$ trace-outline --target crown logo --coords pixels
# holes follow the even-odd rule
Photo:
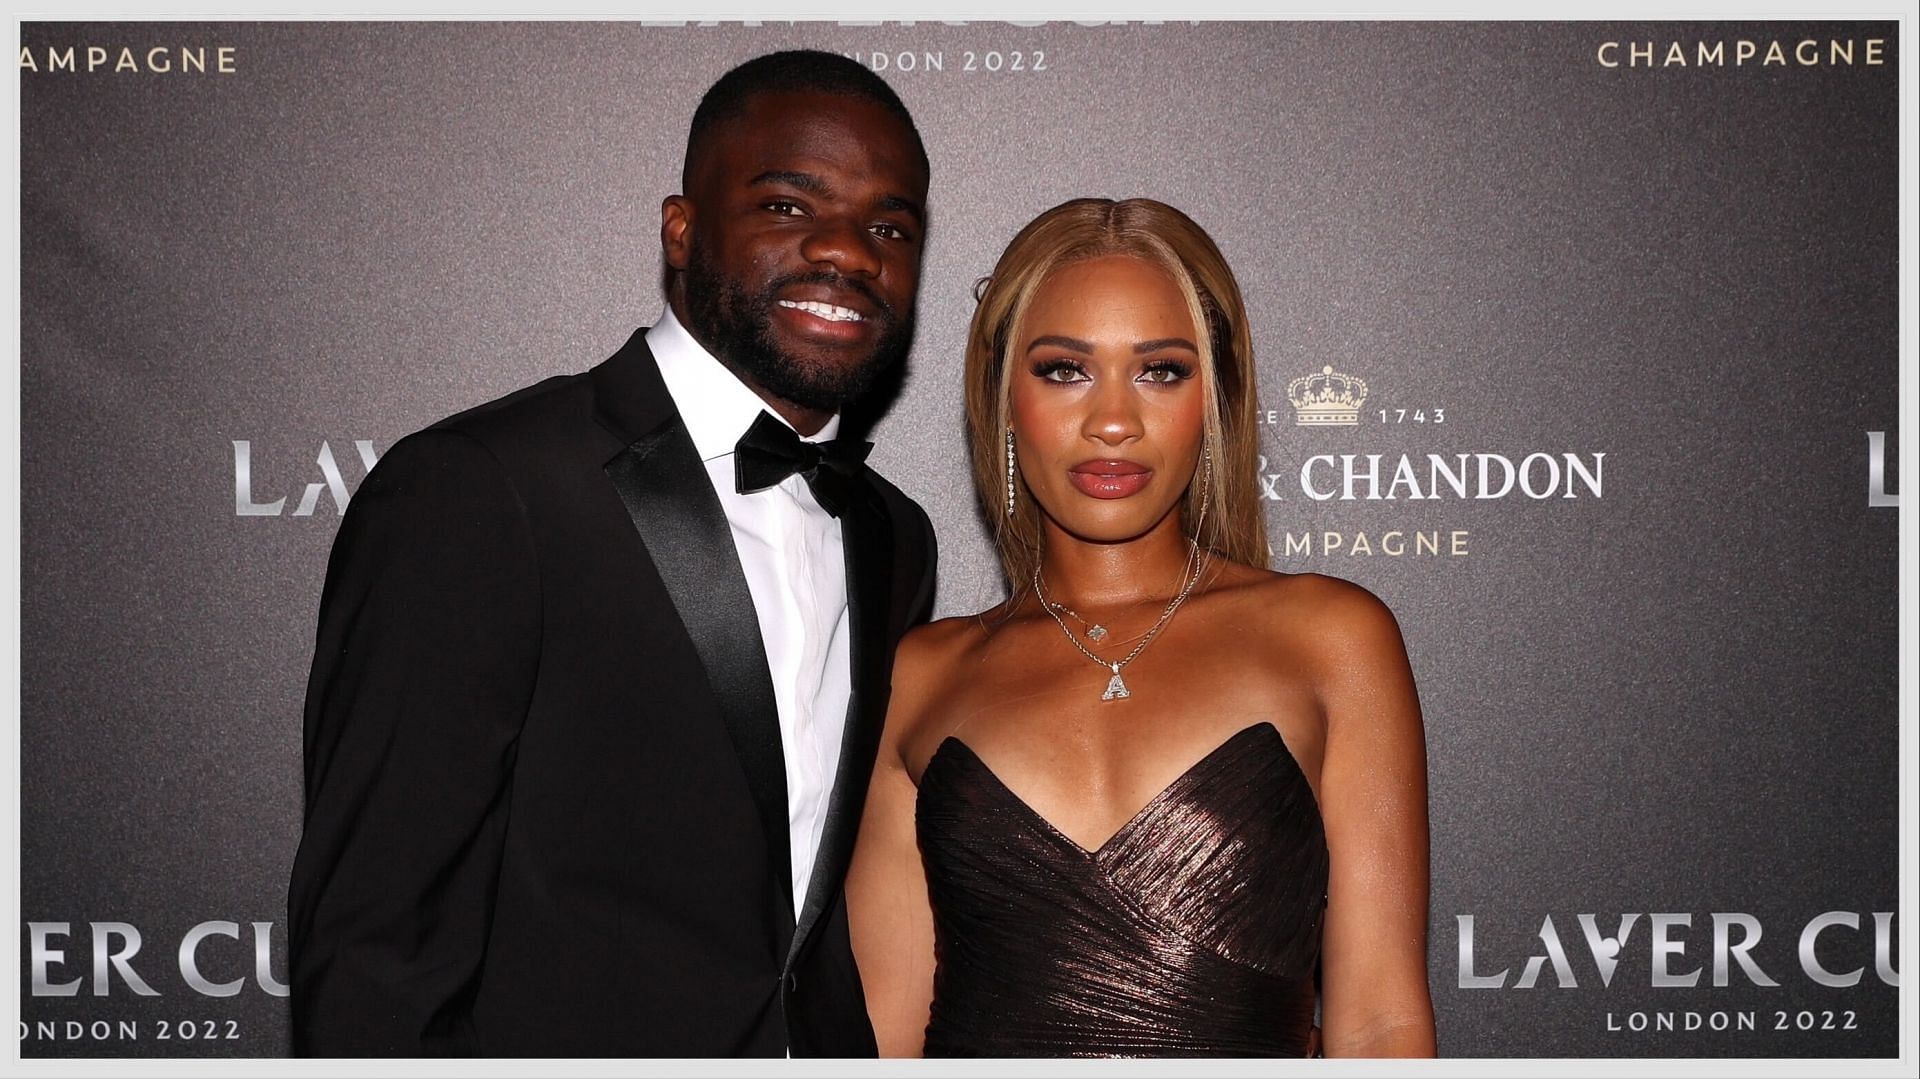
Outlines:
[[[1356,376],[1335,372],[1331,366],[1324,366],[1320,372],[1294,379],[1288,384],[1287,394],[1296,412],[1296,425],[1301,426],[1357,426],[1359,411],[1367,396],[1368,390],[1366,383]]]

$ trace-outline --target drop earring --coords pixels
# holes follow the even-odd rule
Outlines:
[[[1203,534],[1210,494],[1212,471],[1210,447],[1203,446],[1203,458],[1201,474],[1200,501],[1199,514],[1193,539],[1196,544],[1205,545],[1205,538]]]
[[[1015,513],[1015,456],[1013,432],[1009,426],[1005,433],[1006,483],[1006,517],[1011,520]]]

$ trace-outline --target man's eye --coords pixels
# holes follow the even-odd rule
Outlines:
[[[1192,369],[1187,365],[1175,362],[1165,362],[1152,365],[1145,369],[1139,377],[1141,381],[1166,384],[1179,382],[1191,377]]]
[[[799,216],[803,211],[797,204],[786,201],[775,200],[764,204],[764,208],[778,215],[785,216]]]
[[[1086,380],[1084,368],[1074,360],[1056,359],[1037,363],[1033,369],[1033,374],[1045,381],[1060,383],[1072,383]]]
[[[905,240],[909,238],[909,234],[899,226],[889,223],[879,223],[872,226],[871,230],[874,234],[887,239],[900,240]]]

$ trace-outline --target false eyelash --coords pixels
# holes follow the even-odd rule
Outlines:
[[[1070,371],[1078,375],[1084,375],[1085,369],[1083,365],[1074,360],[1062,358],[1055,358],[1036,362],[1033,366],[1031,373],[1036,377],[1056,382],[1051,376],[1061,371]]]

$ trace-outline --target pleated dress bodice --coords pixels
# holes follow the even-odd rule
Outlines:
[[[1002,783],[965,742],[949,737],[939,746],[920,778],[916,823],[935,917],[937,966],[925,1051],[927,1056],[1302,1056],[1313,1021],[1317,962],[1329,864],[1315,794],[1273,724],[1261,722],[1234,735],[1173,781],[1095,850],[1087,850],[1056,829]]]

